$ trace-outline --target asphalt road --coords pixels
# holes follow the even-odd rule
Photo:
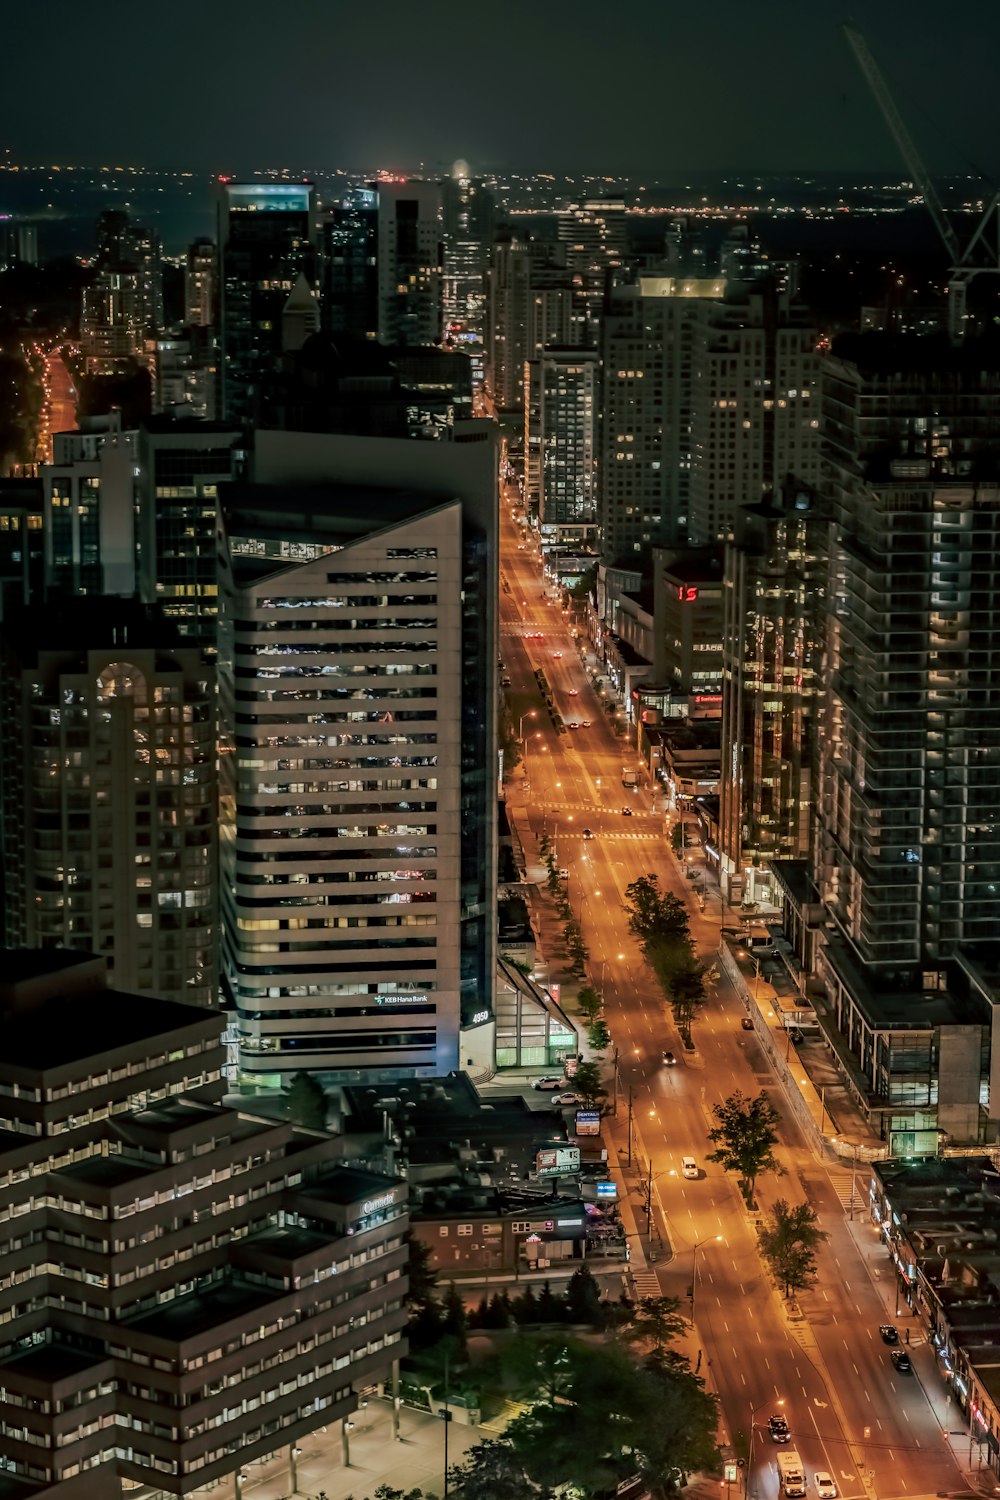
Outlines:
[[[651,974],[628,930],[622,901],[627,883],[647,871],[689,902],[692,932],[705,958],[717,949],[721,912],[717,896],[702,914],[667,840],[663,803],[645,778],[636,792],[622,789],[622,767],[636,768],[636,754],[615,732],[572,634],[571,618],[547,597],[531,542],[521,548],[512,491],[502,501],[501,654],[510,678],[508,697],[526,747],[524,766],[510,777],[507,799],[529,863],[538,874],[537,837],[544,831],[555,840],[558,864],[570,870],[568,890],[589,947],[591,979],[605,995],[606,1013],[620,1062],[619,1118],[631,1087],[637,1156],[652,1167],[653,1191],[674,1255],[659,1272],[663,1290],[689,1304],[696,1260],[695,1325],[722,1406],[724,1438],[744,1456],[754,1427],[751,1494],[777,1496],[776,1450],[766,1431],[767,1418],[781,1403],[810,1480],[818,1468],[834,1475],[841,1497],[915,1497],[960,1488],[959,1476],[918,1379],[896,1373],[877,1331],[884,1314],[850,1233],[836,1184],[807,1148],[786,1110],[780,1134],[783,1175],[760,1181],[757,1198],[764,1210],[779,1197],[813,1202],[831,1239],[820,1251],[818,1286],[799,1301],[806,1318],[792,1325],[758,1260],[755,1231],[734,1183],[716,1164],[706,1163],[712,1104],[739,1088],[750,1095],[765,1087],[779,1111],[783,1095],[752,1034],[740,1029],[741,1004],[724,982],[713,986],[709,1003],[695,1024],[696,1055],[686,1055]],[[557,735],[533,675],[543,669],[559,714],[591,726]],[[696,1157],[702,1170],[696,1182],[681,1177],[681,1156]],[[660,1060],[663,1049],[673,1050],[679,1065],[666,1069]]]

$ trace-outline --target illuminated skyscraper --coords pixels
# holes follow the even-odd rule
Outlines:
[[[283,181],[262,183],[221,182],[218,191],[220,266],[220,338],[221,414],[226,421],[246,422],[252,419],[262,373],[282,349],[282,312],[300,273],[314,286],[316,282],[317,262],[315,243],[315,189],[310,182],[292,183]]]
[[[224,981],[236,1009],[242,1074],[255,1085],[277,1087],[299,1068],[322,1072],[334,1082],[435,1075],[460,1066],[460,1028],[491,1012],[495,961],[495,855],[496,463],[490,424],[470,423],[450,441],[424,443],[309,433],[257,433],[251,484],[223,488],[219,669],[223,787],[221,795]]]

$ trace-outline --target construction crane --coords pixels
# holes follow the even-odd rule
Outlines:
[[[921,196],[948,254],[950,263],[948,290],[948,331],[953,340],[960,340],[965,333],[967,316],[967,288],[974,277],[985,272],[1000,273],[1000,190],[995,191],[974,233],[964,246],[944,209],[932,180],[863,35],[849,25],[843,25],[843,33],[868,84],[911,177]]]

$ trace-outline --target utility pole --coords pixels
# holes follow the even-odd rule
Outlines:
[[[633,1087],[631,1082],[628,1087],[628,1148],[627,1165],[631,1169],[632,1161],[632,1137],[633,1115]]]

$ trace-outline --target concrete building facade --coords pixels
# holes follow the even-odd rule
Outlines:
[[[224,494],[221,538],[220,705],[224,729],[222,807],[224,979],[237,1011],[242,1072],[256,1085],[275,1085],[300,1067],[322,1072],[339,1082],[447,1072],[458,1065],[461,1024],[492,1010],[495,963],[495,841],[496,481],[492,442],[425,444],[312,434],[260,433],[254,458],[253,484]]]

